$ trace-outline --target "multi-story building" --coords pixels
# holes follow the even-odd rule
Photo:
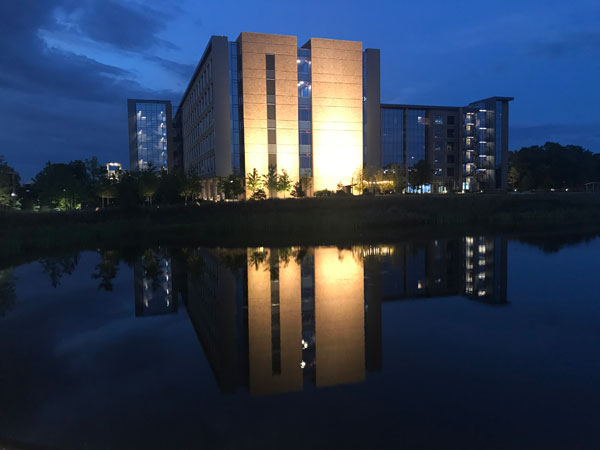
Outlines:
[[[129,154],[130,160],[130,170],[145,170],[152,166],[158,169],[168,169],[168,153],[173,146],[171,142],[172,108],[170,100],[148,100],[128,99],[128,106]]]
[[[243,177],[254,170],[264,176],[272,166],[280,173],[285,170],[293,183],[303,176],[311,177],[313,191],[353,186],[356,172],[364,167],[377,170],[396,163],[407,171],[420,160],[427,160],[433,168],[433,183],[421,190],[427,192],[471,191],[507,188],[508,121],[508,97],[494,97],[459,107],[380,104],[380,52],[376,49],[363,49],[361,42],[313,38],[298,48],[296,37],[242,32],[234,42],[223,36],[211,37],[182,99],[175,118],[175,145],[169,155],[169,164],[187,173],[194,173],[204,180],[204,199],[219,199],[217,178],[236,173]]]
[[[507,189],[508,125],[508,103],[513,97],[494,97],[474,102],[464,107],[457,107],[381,104],[381,154],[373,156],[376,161],[380,157],[381,167],[397,164],[408,169],[421,160],[428,161],[433,170],[433,181],[426,191],[441,193],[452,191],[472,191],[502,189]]]
[[[312,178],[314,190],[335,189],[340,184],[350,186],[354,172],[363,167],[363,58],[362,43],[346,41],[313,38],[299,48],[296,37],[242,32],[236,41],[228,41],[227,37],[213,35],[183,96],[175,121],[181,125],[184,171],[193,171],[205,180],[205,198],[217,198],[216,178],[237,172],[243,175],[256,169],[259,174],[266,174],[272,165],[280,174],[284,169],[294,182],[303,174]]]

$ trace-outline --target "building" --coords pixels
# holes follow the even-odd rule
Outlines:
[[[130,170],[145,170],[152,166],[158,169],[168,169],[168,152],[173,146],[170,142],[172,138],[172,109],[170,100],[150,100],[128,99],[128,106],[129,154],[130,160]]]
[[[381,153],[370,155],[373,160],[379,160],[382,168],[396,163],[408,169],[421,160],[427,160],[433,169],[433,183],[425,189],[430,192],[441,193],[453,191],[471,191],[507,189],[508,165],[508,103],[513,97],[493,97],[471,103],[463,107],[381,104]]]
[[[164,250],[160,249],[156,250],[147,249],[142,256],[138,258],[134,265],[134,285],[135,313],[136,317],[144,317],[148,316],[168,314],[177,312],[178,306],[178,300],[177,296],[173,295],[173,279],[172,274],[171,259]]]
[[[256,169],[259,174],[266,174],[273,165],[279,174],[285,169],[294,183],[302,175],[312,177],[314,190],[335,189],[339,184],[350,185],[355,171],[363,166],[363,57],[362,43],[327,39],[311,39],[299,48],[296,37],[242,32],[234,42],[223,36],[213,36],[209,42],[182,99],[175,121],[181,128],[184,172],[194,172],[205,181],[205,198],[217,199],[217,178],[237,172],[243,175]]]
[[[279,173],[286,171],[293,183],[303,177],[309,177],[312,185],[309,191],[348,189],[355,184],[357,172],[366,167],[374,171],[396,163],[407,171],[420,160],[427,160],[434,169],[434,182],[422,190],[428,192],[475,191],[507,188],[508,116],[509,97],[494,97],[458,107],[380,104],[380,52],[376,49],[364,49],[361,42],[313,38],[299,47],[295,36],[288,36],[242,32],[234,42],[223,36],[212,36],[186,89],[175,117],[174,146],[168,157],[176,171],[197,174],[203,181],[203,199],[219,199],[217,178],[236,173],[243,177],[254,170],[264,176],[272,166]]]
[[[109,179],[119,179],[122,173],[122,167],[121,163],[117,162],[108,162],[110,163],[106,163],[106,167],[107,175]]]

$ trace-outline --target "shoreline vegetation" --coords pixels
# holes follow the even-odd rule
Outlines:
[[[115,208],[62,212],[5,212],[0,214],[0,262],[11,264],[8,260],[24,260],[75,250],[166,245],[193,245],[213,247],[239,247],[366,243],[399,241],[407,238],[435,234],[442,236],[473,233],[502,235],[581,232],[600,235],[600,195],[588,193],[539,193],[531,194],[498,193],[492,194],[436,195],[333,196],[324,198],[278,199],[259,201],[207,203],[197,206],[146,207],[129,210]]]

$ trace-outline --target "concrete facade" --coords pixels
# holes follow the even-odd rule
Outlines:
[[[276,166],[278,173],[285,169],[293,183],[299,180],[298,118],[297,66],[297,37],[243,32],[237,40],[241,56],[241,73],[242,91],[244,142],[244,165],[246,174],[256,168],[259,174],[267,174],[270,165]],[[276,115],[274,127],[269,125],[267,115],[267,102],[274,99],[268,99],[267,88],[267,76],[266,59],[267,55],[274,55],[274,68],[275,91],[274,100]],[[276,143],[269,143],[268,128],[276,130]]]
[[[362,92],[363,88],[362,69],[362,43],[356,42],[314,38],[309,41],[312,57],[312,103],[313,125],[313,166],[314,190],[318,191],[323,189],[336,190],[338,185],[351,185],[353,172],[363,167],[363,117]]]

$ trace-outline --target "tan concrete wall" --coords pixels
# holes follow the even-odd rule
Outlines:
[[[365,376],[364,292],[364,270],[362,261],[355,258],[350,250],[341,250],[321,247],[315,249],[315,295],[316,379],[317,386],[325,386],[362,381]]]
[[[275,55],[277,154],[277,169],[279,174],[285,168],[293,182],[298,181],[299,171],[298,125],[297,59],[297,40],[295,36],[286,36],[243,32],[238,39],[242,57],[242,64],[244,139],[245,146],[244,153],[246,174],[256,168],[260,175],[268,173],[268,152],[266,92],[266,53]]]
[[[356,42],[314,38],[310,40],[312,65],[312,103],[313,125],[313,168],[314,190],[328,189],[335,190],[338,183],[349,185],[354,172],[363,166],[362,67],[362,42]]]
[[[257,396],[301,390],[303,381],[301,364],[302,358],[301,276],[300,265],[292,260],[286,264],[280,263],[279,268],[280,333],[281,353],[281,374],[272,374],[271,308],[271,274],[268,255],[264,262],[257,266],[252,263],[252,249],[248,249],[248,311],[249,355],[249,391],[251,395]]]

